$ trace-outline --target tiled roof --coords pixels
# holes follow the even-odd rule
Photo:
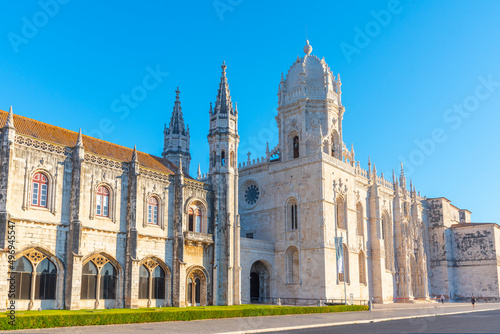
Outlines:
[[[14,125],[17,133],[35,138],[44,141],[70,147],[75,146],[78,138],[78,133],[73,131],[14,114]],[[132,158],[133,149],[114,144],[103,140],[83,135],[83,144],[86,152],[98,155],[123,162],[129,162]],[[168,174],[174,174],[177,170],[177,166],[166,159],[138,151],[138,159],[141,166],[153,170]],[[0,127],[4,126],[7,120],[8,112],[0,110]]]

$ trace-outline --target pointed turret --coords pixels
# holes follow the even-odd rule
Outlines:
[[[132,155],[132,159],[131,161],[138,163],[139,161],[138,162],[138,158],[136,146],[135,144],[134,147]]]
[[[190,155],[190,139],[189,126],[185,125],[182,110],[180,99],[180,91],[178,86],[176,90],[176,97],[170,122],[167,128],[165,124],[164,137],[164,146],[163,157],[173,162],[177,161],[180,154],[183,160],[183,164],[186,172],[189,173],[189,168],[191,156]]]
[[[11,129],[15,129],[14,125],[13,110],[11,105],[10,107],[7,119],[5,126],[6,127]]]
[[[197,179],[201,179],[201,169],[200,164],[198,164]]]
[[[402,162],[401,161],[401,166],[400,183],[401,187],[405,190],[406,190],[406,178],[404,172],[404,167]]]
[[[75,147],[84,147],[83,142],[83,140],[82,131],[80,127],[79,131],[76,144]]]

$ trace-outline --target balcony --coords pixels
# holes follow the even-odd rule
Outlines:
[[[189,231],[185,231],[184,234],[185,243],[188,244],[200,245],[201,244],[205,245],[212,244],[214,243],[212,234],[201,233]]]

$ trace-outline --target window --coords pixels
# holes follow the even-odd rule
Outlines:
[[[188,230],[194,232],[201,233],[202,229],[202,213],[200,209],[195,207],[196,208],[189,208],[189,212],[188,213],[189,217],[188,226]]]
[[[48,299],[50,300],[55,299],[56,291],[57,271],[55,266],[49,259],[45,258],[44,260],[37,265],[36,272],[35,297],[37,299],[42,299],[40,300]]]
[[[221,166],[225,166],[226,164],[226,157],[225,152],[226,151],[222,150],[221,155]]]
[[[156,197],[152,196],[148,199],[148,223],[151,224],[158,225],[158,201]]]
[[[102,256],[96,256],[86,263],[84,265],[82,269],[81,299],[116,299],[117,271],[115,267],[109,262],[109,260]]]
[[[342,260],[343,267],[338,269],[340,269],[344,272],[339,272],[339,280],[340,282],[344,282],[349,283],[349,255],[347,247],[344,243],[343,245]]]
[[[363,208],[361,204],[362,203],[358,203],[356,207],[357,215],[357,233],[359,236],[363,236],[364,235],[363,212]]]
[[[116,278],[117,274],[116,270],[112,264],[109,262],[101,269],[100,286],[100,299],[116,299]]]
[[[139,299],[149,299],[149,283],[150,273],[148,269],[147,269],[145,265],[142,265],[139,270]]]
[[[365,258],[364,254],[361,250],[358,256],[359,268],[359,283],[362,284],[366,284],[366,277]]]
[[[165,271],[159,266],[158,266],[153,270],[152,283],[152,299],[165,299]]]
[[[339,197],[338,199],[337,197],[336,214],[337,224],[338,228],[345,229],[347,229],[346,226],[345,205],[345,203],[343,199],[343,198]]]
[[[94,262],[89,261],[83,266],[82,275],[81,299],[96,299],[97,279],[97,272],[98,274],[97,267],[92,263]]]
[[[104,186],[99,186],[97,190],[96,205],[96,215],[98,216],[105,217],[109,217],[109,190]]]
[[[253,233],[246,233],[246,238],[253,239]]]
[[[290,226],[291,230],[296,230],[298,227],[298,216],[297,207],[298,209],[297,202],[296,204],[295,202],[291,204],[289,208],[290,212]]]
[[[293,139],[293,158],[298,158],[299,156],[299,137],[297,136],[296,135]]]
[[[215,167],[216,165],[216,153],[214,150],[212,153],[212,166]]]
[[[148,260],[145,265],[141,265],[139,273],[139,299],[165,299],[165,271],[153,260]]]
[[[31,264],[26,257],[23,256],[14,262],[14,268],[10,275],[14,277],[15,287],[15,295],[13,299],[26,300],[30,300],[31,290],[31,280],[32,276],[33,268]]]
[[[32,183],[32,205],[39,207],[47,208],[48,188],[48,181],[47,176],[43,174],[38,172],[33,176]]]
[[[287,260],[287,283],[298,283],[299,281],[299,253],[296,247],[291,246],[287,250],[286,254]]]
[[[34,250],[15,261],[10,275],[13,276],[15,286],[13,299],[24,300],[52,300],[56,299],[57,269],[53,262],[48,259],[45,255],[40,252]]]

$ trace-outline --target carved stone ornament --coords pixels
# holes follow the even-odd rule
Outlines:
[[[103,267],[109,260],[102,256],[96,256],[91,260],[99,269]]]
[[[33,251],[29,253],[28,252],[27,256],[34,265],[38,264],[39,263],[47,257],[39,251]]]
[[[156,262],[153,260],[147,260],[145,264],[147,268],[150,268],[148,269],[152,270],[158,266],[157,262]]]

